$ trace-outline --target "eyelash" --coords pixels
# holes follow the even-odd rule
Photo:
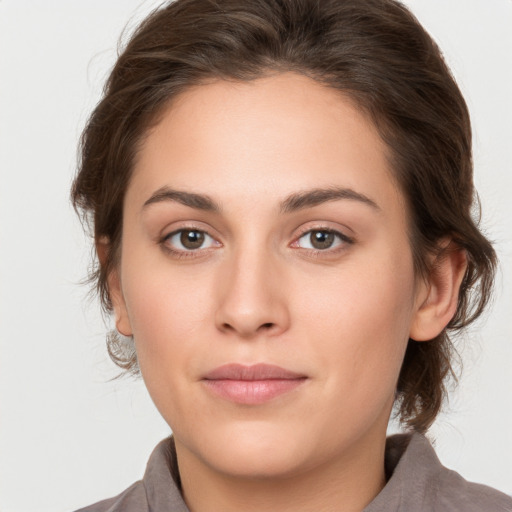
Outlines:
[[[345,249],[347,245],[352,245],[356,240],[334,229],[325,227],[315,227],[303,231],[289,246],[295,249],[303,249],[308,251],[308,254],[318,257],[339,252]],[[205,253],[202,251],[208,251],[215,246],[205,248],[201,247],[194,249],[176,249],[171,246],[169,242],[173,237],[187,232],[192,233],[197,233],[210,239],[219,247],[223,245],[204,230],[193,227],[185,227],[174,231],[164,236],[159,242],[163,249],[174,257],[179,259],[184,258],[194,258]],[[326,233],[332,235],[337,238],[337,242],[334,248],[328,247],[324,249],[306,248],[298,245],[299,241],[306,236],[315,233]]]
[[[174,257],[179,259],[183,258],[198,257],[198,251],[207,251],[213,247],[204,248],[200,247],[196,249],[176,249],[171,246],[169,242],[173,237],[187,232],[192,233],[197,233],[211,239],[217,246],[221,246],[221,244],[215,240],[215,238],[210,235],[204,230],[193,227],[185,227],[174,231],[166,235],[161,239],[160,244],[165,251],[169,253]]]
[[[323,249],[307,248],[301,247],[306,250],[307,250],[310,255],[317,257],[326,256],[329,254],[335,254],[346,249],[346,246],[354,244],[355,240],[341,232],[328,227],[315,227],[304,230],[295,240],[290,246],[294,248],[301,248],[298,244],[301,239],[308,235],[310,236],[314,233],[326,233],[332,235],[337,238],[337,243],[335,240],[336,245],[334,247],[330,247]]]

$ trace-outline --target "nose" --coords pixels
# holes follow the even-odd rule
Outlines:
[[[276,336],[289,329],[290,317],[286,293],[286,279],[285,274],[276,259],[262,250],[249,250],[242,253],[235,255],[231,261],[226,261],[224,270],[221,275],[218,290],[218,300],[215,320],[217,328],[223,332],[234,334],[243,339],[251,339],[262,335],[271,336]]]

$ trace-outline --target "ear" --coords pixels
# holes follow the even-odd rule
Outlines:
[[[119,333],[124,336],[132,336],[132,330],[122,289],[118,264],[109,272],[107,279],[107,283],[109,295],[114,311],[116,328]],[[101,266],[104,267],[111,247],[109,240],[103,238],[96,242],[96,249]]]
[[[417,308],[411,325],[409,337],[417,341],[428,341],[440,334],[454,316],[457,308],[459,291],[467,266],[467,259],[466,252],[449,240],[444,240],[440,245],[440,251],[432,263],[429,276],[418,285],[417,302]]]

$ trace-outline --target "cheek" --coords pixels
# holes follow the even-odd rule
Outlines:
[[[204,323],[209,314],[210,306],[207,302],[206,283],[199,287],[194,279],[177,279],[169,270],[165,272],[153,267],[138,272],[135,279],[126,283],[126,296],[128,312],[133,330],[134,340],[141,374],[150,395],[162,415],[173,429],[177,427],[176,418],[190,418],[190,382],[194,380],[195,370],[198,366],[198,356],[201,352],[201,339],[204,339]]]
[[[123,283],[128,314],[133,331],[140,368],[147,385],[151,387],[147,377],[152,381],[158,381],[176,375],[172,368],[188,368],[190,364],[184,365],[184,361],[193,359],[198,351],[198,343],[206,321],[211,315],[210,284],[187,270],[180,269],[173,271],[164,263],[137,266],[137,273],[128,273]],[[132,262],[126,260],[127,269]]]
[[[334,273],[315,297],[309,300],[309,311],[307,317],[309,337],[314,335],[325,348],[319,355],[322,359],[322,364],[333,369],[330,374],[338,387],[341,384],[346,390],[354,390],[355,395],[363,394],[370,395],[378,389],[393,393],[407,343],[413,310],[414,284],[412,265],[406,260],[394,265],[392,258],[383,258],[381,262],[373,261],[371,265],[365,263]]]
[[[210,304],[206,301],[209,295],[210,283],[205,280],[204,272],[200,274],[189,268],[182,268],[170,265],[163,257],[148,259],[139,265],[136,259],[127,259],[125,264],[127,269],[126,276],[123,276],[123,286],[128,312],[134,331],[145,338],[150,335],[148,341],[152,342],[153,338],[158,339],[162,336],[169,336],[171,332],[186,334],[190,333],[199,327],[204,317],[208,315]],[[136,268],[137,272],[130,272],[129,268]]]

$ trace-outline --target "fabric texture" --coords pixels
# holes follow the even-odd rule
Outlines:
[[[512,498],[487,486],[468,482],[457,473],[444,467],[440,462],[428,440],[422,435],[416,434],[400,434],[389,437],[386,444],[385,466],[388,479],[386,486],[362,512],[512,512]],[[179,474],[174,446],[172,438],[168,438],[157,445],[149,460],[143,479],[134,484],[118,496],[81,509],[75,512],[190,512],[180,494]]]

